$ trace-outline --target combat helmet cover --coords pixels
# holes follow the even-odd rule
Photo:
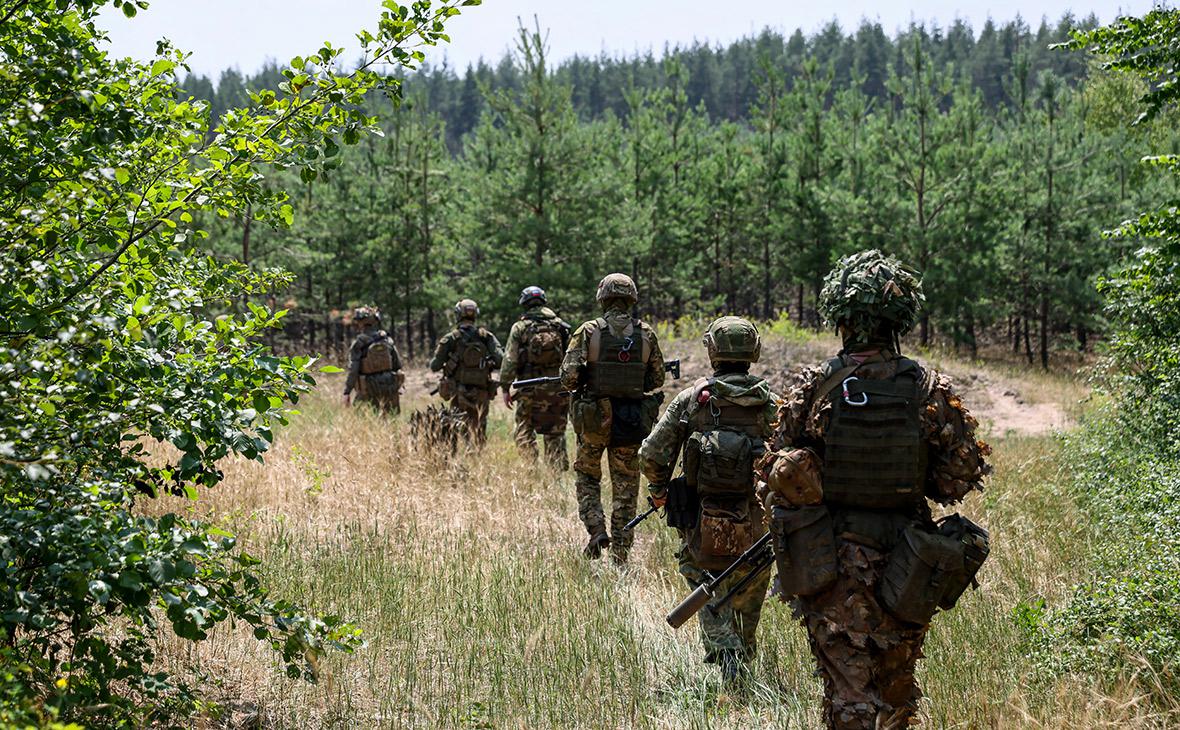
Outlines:
[[[477,304],[474,300],[465,298],[458,301],[454,307],[454,312],[457,320],[461,321],[468,320],[474,321],[479,313],[479,308]]]
[[[841,259],[825,279],[818,303],[819,312],[830,326],[844,328],[845,340],[860,344],[867,344],[879,340],[884,329],[896,336],[904,335],[911,330],[925,301],[919,272],[896,258],[874,249],[850,255]]]
[[[638,289],[631,277],[622,273],[611,273],[602,279],[598,286],[596,299],[600,304],[612,298],[622,298],[627,300],[633,305],[638,302]]]
[[[759,360],[761,352],[761,338],[755,325],[746,319],[735,316],[723,316],[712,323],[708,328],[702,340],[708,351],[711,363],[723,361],[755,363]]]
[[[352,321],[355,325],[362,326],[376,326],[380,324],[380,312],[376,307],[362,306],[353,310]]]
[[[547,304],[547,296],[544,290],[538,286],[528,286],[522,290],[518,303],[522,307],[528,307]]]

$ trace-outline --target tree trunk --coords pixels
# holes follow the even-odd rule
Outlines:
[[[797,324],[801,329],[804,324],[804,287],[802,283],[800,283],[797,288],[797,299],[796,303],[797,311]]]
[[[1040,301],[1040,321],[1039,344],[1041,365],[1043,369],[1047,370],[1049,362],[1048,342],[1049,314],[1048,294],[1042,293]]]
[[[1026,358],[1029,365],[1033,365],[1034,359],[1033,351],[1031,346],[1029,317],[1026,316],[1023,321],[1023,336]]]

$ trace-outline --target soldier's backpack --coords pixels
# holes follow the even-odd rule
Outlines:
[[[526,344],[524,350],[524,363],[533,368],[554,368],[560,365],[564,356],[566,340],[566,334],[565,329],[560,321],[547,320],[535,320],[530,323],[526,332]]]
[[[706,569],[722,568],[728,565],[756,540],[756,521],[751,511],[758,502],[754,498],[754,464],[764,451],[761,419],[766,404],[740,405],[707,393],[712,380],[697,384],[693,407],[686,411],[680,426],[690,434],[685,445],[684,470],[688,485],[699,495],[700,513],[697,526],[689,537],[689,547],[695,561]]]
[[[393,343],[385,332],[380,332],[377,338],[368,344],[361,360],[360,374],[369,375],[390,371],[394,368]]]
[[[487,341],[487,332],[482,327],[477,330],[460,329],[460,340],[457,345],[457,354],[454,378],[458,384],[485,388],[490,384],[491,370],[491,360]]]

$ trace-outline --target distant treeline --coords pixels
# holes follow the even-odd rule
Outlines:
[[[596,119],[609,112],[621,118],[629,115],[628,93],[667,87],[670,59],[687,72],[683,89],[689,106],[706,110],[712,122],[746,120],[759,100],[758,78],[767,64],[781,70],[787,89],[792,88],[806,58],[832,70],[834,88],[858,87],[869,99],[884,100],[888,94],[885,85],[891,65],[904,64],[903,54],[915,38],[920,39],[934,65],[954,68],[954,73],[979,89],[988,108],[1013,102],[1005,83],[1015,58],[1023,55],[1033,76],[1048,69],[1071,85],[1086,75],[1084,55],[1050,50],[1050,45],[1067,41],[1072,30],[1097,28],[1098,22],[1093,14],[1081,20],[1068,13],[1053,25],[1044,19],[1035,30],[1020,18],[999,25],[989,18],[978,33],[962,18],[947,27],[917,23],[892,37],[876,22],[865,20],[851,33],[834,20],[810,37],[798,28],[789,37],[770,29],[724,46],[700,43],[665,48],[660,55],[574,57],[559,63],[553,71],[555,81],[572,87],[571,100],[581,120]],[[407,83],[407,94],[421,98],[446,126],[449,145],[456,151],[465,135],[474,129],[486,107],[483,90],[520,90],[526,83],[521,69],[510,54],[493,63],[482,60],[462,71],[443,65],[426,65]],[[216,83],[204,76],[189,76],[182,85],[192,94],[211,103],[213,117],[248,102],[247,88],[273,88],[283,80],[278,66],[270,65],[248,79],[233,68],[223,71]]]
[[[450,304],[462,295],[478,299],[490,324],[506,331],[521,287],[539,283],[570,320],[593,311],[593,285],[609,270],[629,271],[640,284],[644,315],[668,318],[725,311],[817,324],[813,306],[824,275],[838,255],[874,246],[899,254],[924,272],[929,309],[916,336],[974,348],[989,338],[1045,364],[1055,346],[1085,346],[1105,326],[1095,281],[1123,262],[1134,241],[1107,242],[1102,228],[1175,192],[1136,163],[1144,148],[1165,152],[1180,146],[1174,119],[1129,128],[1124,121],[1146,88],[1140,80],[1091,68],[1081,54],[1049,48],[1076,28],[1097,24],[1068,17],[1034,31],[1021,22],[987,23],[977,36],[962,21],[946,29],[917,25],[891,38],[870,22],[849,35],[833,24],[811,37],[765,32],[722,48],[700,45],[632,58],[573,59],[551,68],[539,29],[521,28],[515,53],[497,64],[472,67],[461,77],[446,68],[424,68],[407,81],[402,108],[372,100],[386,135],[355,147],[311,149],[305,169],[284,171],[297,195],[294,227],[277,231],[249,220],[206,220],[212,249],[255,265],[281,265],[297,276],[290,303],[311,313],[372,301],[383,308],[410,353],[427,348],[445,326]],[[211,102],[211,114],[248,101],[244,88],[275,87],[285,79],[271,69],[249,82],[228,71],[215,89],[206,79],[188,78],[187,91]]]

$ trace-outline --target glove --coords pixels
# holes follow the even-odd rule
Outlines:
[[[513,399],[511,393],[506,389],[503,393],[503,400],[504,404],[507,408],[512,409],[513,407]]]
[[[658,509],[663,508],[667,501],[667,484],[649,485],[649,501],[652,506]]]

